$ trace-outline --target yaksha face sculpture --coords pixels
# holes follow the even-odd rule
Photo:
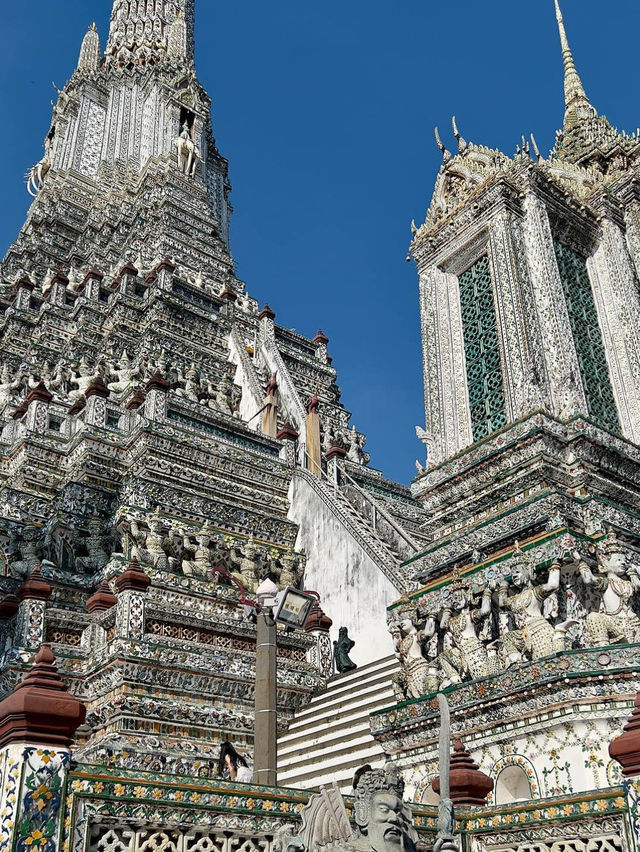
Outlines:
[[[606,550],[602,553],[598,568],[600,573],[607,574],[614,574],[618,576],[622,576],[626,573],[628,565],[628,560],[626,554],[621,550]]]
[[[404,784],[394,764],[389,764],[383,769],[374,770],[368,765],[359,770],[354,779],[354,789],[355,793],[354,810],[355,821],[367,843],[374,852],[396,852],[414,850],[413,832],[409,808],[403,801]]]

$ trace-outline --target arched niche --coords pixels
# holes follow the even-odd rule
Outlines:
[[[421,804],[427,805],[438,806],[440,803],[441,799],[439,794],[435,793],[430,783],[425,787],[422,793],[420,800]]]
[[[533,798],[533,794],[529,777],[522,766],[511,764],[501,770],[496,780],[496,784],[494,796],[496,804],[500,805],[520,802],[529,801]]]

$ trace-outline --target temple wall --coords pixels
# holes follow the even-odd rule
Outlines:
[[[289,490],[290,510],[288,518],[300,526],[295,549],[305,551],[308,559],[305,574],[305,587],[319,592],[323,609],[332,620],[331,639],[337,639],[339,627],[346,626],[356,644],[350,656],[360,666],[394,653],[390,634],[386,631],[386,606],[400,594],[334,515],[331,510],[304,480],[294,477]]]

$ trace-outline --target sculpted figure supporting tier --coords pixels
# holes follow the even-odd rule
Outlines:
[[[610,532],[605,540],[598,548],[596,574],[578,553],[574,554],[583,582],[588,586],[595,588],[601,595],[599,611],[590,613],[586,620],[585,640],[588,647],[599,647],[622,642],[634,643],[640,641],[640,620],[631,606],[631,600],[635,592],[640,591],[640,574],[638,565],[631,563],[630,553],[617,539],[614,532]]]
[[[242,585],[247,592],[253,593],[257,589],[260,582],[260,571],[264,561],[264,550],[258,546],[253,537],[253,536],[240,547],[233,548],[230,555],[231,567],[231,573]]]
[[[491,591],[488,587],[483,591],[479,610],[472,605],[477,601],[478,592],[458,579],[452,585],[452,593],[443,610],[440,625],[449,635],[455,646],[440,654],[438,661],[444,677],[439,688],[445,689],[455,683],[459,683],[468,675],[472,679],[482,678],[497,672],[498,668],[496,656],[490,656],[487,646],[478,636],[477,628],[491,614]]]
[[[112,393],[118,394],[124,392],[129,386],[140,374],[140,368],[135,366],[125,348],[119,361],[112,366],[111,373],[107,386]]]
[[[429,662],[424,655],[423,650],[425,643],[435,635],[436,623],[434,617],[427,617],[426,620],[417,621],[415,607],[405,607],[400,622],[391,628],[397,656],[402,666],[401,673],[393,680],[398,699],[417,698],[438,690],[437,668],[434,662]]]
[[[568,620],[554,627],[543,614],[544,601],[558,590],[560,585],[560,564],[554,563],[550,569],[548,581],[543,584],[535,584],[535,568],[516,546],[515,560],[512,569],[512,583],[519,591],[509,596],[506,582],[501,584],[499,592],[499,604],[514,615],[518,629],[506,635],[503,639],[503,648],[507,665],[521,660],[524,655],[527,659],[536,660],[567,648],[567,632],[571,626],[577,623],[573,620]]]
[[[89,388],[91,384],[101,376],[100,370],[91,366],[87,359],[83,356],[79,364],[75,365],[70,382],[76,388],[69,391],[69,399],[73,401],[79,400]]]
[[[292,546],[288,551],[281,556],[279,560],[280,564],[280,571],[278,579],[278,583],[282,588],[291,587],[298,587],[303,575],[305,560],[302,554],[297,553]]]

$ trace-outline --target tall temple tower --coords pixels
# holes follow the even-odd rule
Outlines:
[[[420,274],[426,421],[430,467],[539,409],[562,420],[579,413],[631,442],[640,443],[640,326],[637,321],[639,302],[637,275],[639,256],[636,187],[640,139],[616,131],[590,104],[576,70],[560,10],[557,6],[565,77],[565,119],[550,158],[543,160],[534,144],[524,141],[514,158],[465,141],[454,126],[457,150],[452,156],[437,137],[444,159],[425,225],[416,231],[412,249]]]
[[[411,564],[422,589],[391,606],[388,618],[404,668],[396,689],[400,704],[372,716],[373,733],[386,752],[399,758],[416,799],[435,801],[431,780],[436,770],[438,716],[432,693],[448,689],[454,729],[494,787],[489,799],[494,806],[523,808],[484,824],[503,827],[478,842],[477,848],[530,848],[520,843],[570,837],[608,849],[612,821],[588,821],[571,829],[544,825],[517,836],[507,824],[530,821],[525,804],[556,796],[606,790],[619,782],[621,768],[607,750],[628,716],[640,684],[640,517],[640,246],[639,237],[640,137],[617,131],[590,103],[577,71],[558,0],[554,0],[564,68],[565,115],[552,152],[544,159],[533,137],[519,142],[514,157],[465,140],[453,119],[454,151],[449,151],[435,130],[443,161],[425,223],[413,229],[411,251],[419,273],[425,392],[427,467],[413,483],[413,493],[428,515],[422,526],[431,543]],[[470,767],[472,760],[460,746],[459,767]],[[622,821],[613,832],[623,838]]]
[[[513,157],[464,140],[453,122],[457,152],[450,153],[435,133],[444,158],[431,206],[410,247],[421,277],[427,464],[409,490],[376,471],[343,403],[325,334],[309,338],[276,324],[274,310],[259,307],[236,276],[229,246],[228,169],[214,142],[209,98],[194,74],[194,0],[114,0],[106,51],[93,25],[83,41],[76,69],[57,100],[43,158],[28,175],[33,205],[0,270],[0,849],[52,852],[267,852],[334,849],[386,852],[414,848],[492,852],[637,852],[640,842],[640,698],[623,737],[619,734],[640,689],[640,182],[640,138],[617,132],[590,104],[578,75],[556,0],[565,80],[566,119],[548,159],[523,138]],[[302,630],[277,631],[277,676],[260,680],[273,699],[281,735],[292,719],[279,776],[297,789],[264,787],[238,778],[228,739],[250,763],[254,750],[257,659],[267,654],[251,617],[258,588],[266,578],[281,588],[313,589],[320,598]],[[443,801],[438,820],[438,734],[445,769],[448,715],[438,693],[447,693],[455,742],[449,787],[459,814]],[[335,779],[346,789],[363,757],[378,766],[357,774],[355,800],[345,808],[333,789],[318,794],[295,834],[310,788]],[[416,806],[413,838],[401,794],[400,771]],[[377,792],[376,840],[366,834]],[[341,677],[333,680],[332,630]],[[348,822],[351,811],[362,833],[355,837]]]
[[[421,511],[408,491],[369,468],[364,436],[349,423],[324,333],[308,338],[277,325],[270,307],[260,310],[236,275],[229,245],[229,170],[213,139],[210,100],[194,73],[194,0],[114,0],[105,53],[94,24],[83,39],[78,64],[55,105],[42,159],[30,172],[27,185],[34,199],[26,221],[0,267],[0,630],[2,654],[0,698],[13,688],[44,642],[51,644],[63,676],[88,710],[73,752],[74,759],[131,770],[154,769],[194,777],[216,777],[220,746],[228,736],[250,759],[253,748],[253,706],[256,648],[255,628],[244,607],[265,577],[280,585],[316,589],[338,628],[348,626],[359,645],[360,662],[392,650],[389,638],[380,627],[386,602],[408,589],[401,561],[421,549],[405,526],[417,529]],[[279,637],[278,700],[280,729],[332,672],[331,620],[317,609],[307,631]],[[368,590],[366,607],[349,593],[358,581]]]
[[[98,32],[93,24],[83,41],[76,71],[59,96],[45,143],[45,156],[32,172],[30,188],[36,198],[21,232],[4,261],[5,274],[12,275],[23,269],[43,275],[62,266],[73,271],[95,267],[118,270],[128,260],[139,258],[146,269],[173,255],[194,275],[205,276],[221,290],[228,284],[240,294],[243,286],[233,277],[233,262],[229,252],[228,162],[218,153],[212,133],[209,97],[197,80],[194,68],[194,0],[151,0],[147,2],[123,2],[114,2],[106,51],[102,57]]]

